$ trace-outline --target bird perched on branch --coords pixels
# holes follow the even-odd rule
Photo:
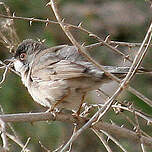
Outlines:
[[[102,84],[106,83],[111,80],[108,76],[106,76],[104,72],[100,70],[79,53],[78,49],[74,46],[62,45],[49,48],[42,44],[41,42],[35,41],[31,39],[27,39],[22,42],[18,47],[14,56],[13,61],[14,66],[15,70],[21,74],[21,78],[23,83],[27,88],[29,92],[35,101],[43,106],[48,107],[50,111],[56,108],[63,108],[77,111],[78,114],[80,112],[80,108],[84,100],[85,95],[89,91],[98,89]],[[120,77],[127,73],[129,71],[129,67],[103,66],[107,71]]]

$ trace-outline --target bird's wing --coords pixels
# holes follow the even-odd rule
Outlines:
[[[52,104],[57,104],[70,94],[69,93],[69,92],[72,85],[78,87],[82,85],[80,81],[84,81],[83,77],[88,78],[89,76],[86,71],[87,71],[85,66],[69,60],[60,55],[53,51],[49,50],[39,56],[36,56],[35,60],[36,60],[33,64],[31,70],[31,79],[33,83],[30,84],[36,84],[36,87],[31,91],[34,95],[36,91],[37,92],[38,92],[36,97],[33,95],[35,97],[35,101],[40,102],[38,101],[42,101],[41,97],[44,96],[47,101],[42,105],[46,105],[48,102],[47,106],[48,106],[50,102],[52,106]],[[72,79],[74,79],[74,83],[73,85],[73,83]],[[79,78],[77,79],[74,78]]]
[[[35,61],[32,67],[32,74],[33,78],[36,78],[42,80],[51,80],[66,79],[70,79],[80,77],[92,77],[92,79],[99,80],[103,78],[103,76],[104,72],[95,67],[92,63],[88,62],[78,51],[75,46],[60,45],[62,46],[58,46],[51,48],[49,48],[43,51],[42,51],[36,56]],[[129,71],[129,67],[120,67],[108,66],[104,66],[107,71],[111,73],[121,75],[121,74],[125,74]]]
[[[55,81],[61,79],[62,79],[62,80],[75,78],[80,77],[90,77],[86,72],[86,67],[79,64],[73,63],[67,60],[55,60],[55,62],[50,61],[50,65],[48,60],[47,62],[46,60],[47,64],[46,67],[37,68],[33,68],[32,70],[32,74],[31,74],[33,79],[42,80],[50,81],[48,80]]]
[[[78,77],[89,77],[89,75],[87,72],[87,67],[85,63],[89,63],[84,60],[85,61],[83,61],[82,56],[77,52],[76,51],[75,47],[62,45],[64,46],[59,46],[47,49],[38,53],[35,57],[35,59],[31,69],[32,69],[32,74],[31,72],[32,78],[32,79],[36,80],[51,80],[66,79],[70,79]],[[83,62],[85,62],[83,64],[79,62]]]

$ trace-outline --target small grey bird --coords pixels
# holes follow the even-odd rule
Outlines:
[[[85,96],[88,91],[95,90],[99,88],[103,84],[110,80],[104,73],[104,72],[100,70],[91,63],[86,60],[79,52],[77,48],[73,46],[63,45],[53,47],[49,48],[44,45],[40,42],[35,41],[31,39],[27,39],[22,42],[18,47],[14,56],[13,62],[15,70],[21,74],[22,81],[35,101],[40,104],[50,109],[57,108],[63,108],[72,110],[79,111],[82,104]],[[125,74],[129,71],[129,67],[103,66],[107,71],[118,76],[121,76]]]

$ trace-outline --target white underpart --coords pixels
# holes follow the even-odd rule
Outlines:
[[[24,66],[22,62],[18,60],[15,60],[14,63],[14,67],[16,71],[21,73],[23,70],[23,66]]]
[[[26,65],[25,65],[19,60],[15,60],[14,62],[14,66],[15,70],[21,73],[21,76],[23,84],[27,87],[28,87],[29,81],[28,82],[29,78],[28,80],[28,74],[25,74],[25,73],[27,69]]]

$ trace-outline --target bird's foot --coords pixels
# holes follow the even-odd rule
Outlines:
[[[55,122],[56,118],[56,114],[60,112],[59,109],[52,107],[51,106],[48,110],[47,109],[45,113],[50,113],[52,115],[54,119],[53,119]]]

